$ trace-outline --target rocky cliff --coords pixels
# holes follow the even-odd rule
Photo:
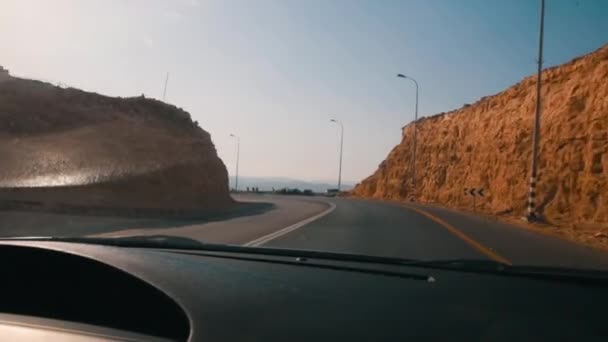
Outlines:
[[[484,97],[475,103],[453,111],[417,120],[418,142],[416,169],[417,197],[420,202],[432,202],[456,208],[472,208],[472,197],[464,194],[464,188],[485,188],[485,197],[477,199],[477,210],[495,214],[521,215],[525,212],[530,173],[532,128],[535,108],[535,76],[530,76],[515,85],[496,95]],[[543,98],[537,193],[541,213],[547,221],[557,225],[608,227],[608,45],[562,65],[544,70],[542,92]],[[352,193],[357,196],[396,199],[408,199],[410,191],[412,124],[403,128],[402,140],[381,164],[375,173],[357,185]]]
[[[228,206],[232,203],[228,190],[228,180],[226,168],[218,156],[209,134],[192,121],[188,113],[174,106],[143,97],[125,98],[108,97],[71,88],[65,89],[41,82],[14,78],[0,83],[0,199],[9,200],[56,202],[97,207],[169,208],[201,210],[211,210]]]

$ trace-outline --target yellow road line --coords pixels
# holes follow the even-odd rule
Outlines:
[[[485,255],[491,259],[495,261],[511,265],[511,262],[507,259],[499,255],[493,251],[468,236],[450,224],[446,222],[440,218],[429,213],[421,209],[405,204],[403,206],[420,214],[424,216],[437,223],[446,229],[451,233],[462,240],[469,245],[481,253]]]

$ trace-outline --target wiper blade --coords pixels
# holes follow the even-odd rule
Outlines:
[[[344,253],[328,252],[324,251],[242,246],[207,243],[185,237],[165,235],[137,235],[139,236],[109,237],[21,237],[0,238],[0,241],[48,241],[91,244],[122,247],[167,249],[212,252],[240,253],[293,258],[301,260],[314,259],[362,263],[416,267],[478,273],[485,273],[553,280],[587,282],[608,284],[608,272],[599,270],[572,269],[560,267],[530,266],[514,266],[486,259],[420,260]]]
[[[49,241],[75,243],[96,244],[110,246],[130,247],[153,248],[163,248],[190,249],[199,247],[205,244],[196,240],[184,237],[165,235],[139,235],[137,236],[111,237],[89,237],[85,236],[81,237],[77,236],[40,236],[18,237],[0,238],[0,241]]]
[[[481,273],[487,273],[551,280],[575,282],[579,283],[608,284],[608,272],[600,270],[574,269],[562,267],[548,266],[515,266],[491,260],[483,259],[454,259],[450,260],[415,261],[406,264],[406,266],[435,268],[447,270]]]
[[[0,241],[45,241],[92,244],[110,246],[141,248],[169,249],[179,253],[197,253],[197,255],[203,255],[227,257],[248,260],[300,265],[301,266],[369,273],[435,282],[434,278],[428,275],[414,274],[392,271],[381,268],[358,267],[348,266],[348,263],[362,263],[392,265],[400,265],[412,262],[411,260],[329,252],[241,246],[205,243],[185,237],[161,235],[143,235],[139,236],[115,237],[36,237],[0,238]],[[287,258],[291,260],[272,259],[267,257],[276,257]],[[260,257],[242,256],[252,254],[262,255]],[[346,265],[335,262],[348,262]],[[331,263],[319,263],[323,260]],[[220,252],[220,255],[213,252]]]
[[[487,271],[504,271],[514,266],[508,264],[486,259],[449,259],[447,260],[429,260],[431,261],[417,260],[405,264],[408,266],[431,267],[442,268],[446,268],[464,270]]]
[[[188,250],[218,252],[232,252],[239,253],[258,254],[285,257],[316,259],[327,259],[340,261],[370,263],[375,263],[395,265],[405,265],[418,261],[413,259],[408,259],[366,255],[310,250],[291,249],[260,247],[253,247],[234,245],[207,243],[185,237],[166,235],[138,235],[136,236],[111,237],[22,237],[0,238],[0,241],[47,241],[92,244],[111,246],[143,248],[181,249]]]

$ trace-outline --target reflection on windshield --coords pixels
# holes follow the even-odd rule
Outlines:
[[[84,185],[99,182],[102,178],[99,174],[91,173],[81,173],[67,174],[48,175],[43,175],[31,178],[11,180],[0,184],[0,186],[8,188],[15,187],[52,187],[57,186],[80,185]]]

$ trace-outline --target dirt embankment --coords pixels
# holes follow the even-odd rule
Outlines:
[[[227,170],[217,154],[209,134],[192,121],[188,113],[174,106],[143,97],[125,98],[108,97],[71,88],[65,89],[41,82],[14,78],[0,83],[0,192],[0,200],[32,201],[94,207],[207,210],[222,209],[233,204],[229,195]]]
[[[477,199],[477,209],[487,213],[519,216],[525,214],[530,173],[532,128],[535,105],[535,77],[531,76],[496,95],[484,97],[475,103],[453,111],[418,120],[418,147],[416,170],[418,201],[431,202],[457,208],[471,208],[472,198],[464,194],[464,188],[486,188],[485,197]],[[543,101],[537,194],[540,211],[546,220],[554,225],[571,227],[600,236],[599,231],[608,232],[608,45],[597,51],[544,71],[542,91]],[[357,185],[353,192],[355,196],[395,199],[408,199],[409,195],[412,124],[404,127],[402,142],[392,150],[374,174]]]

